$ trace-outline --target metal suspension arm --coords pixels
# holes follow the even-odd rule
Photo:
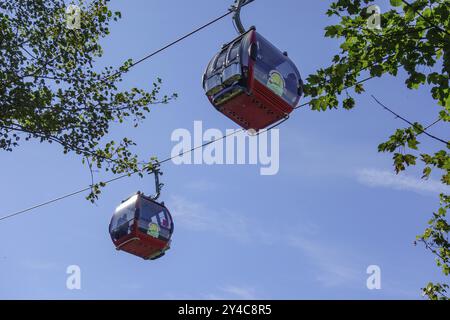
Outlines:
[[[159,178],[160,175],[164,175],[163,174],[160,170],[159,162],[154,165],[152,172],[153,171],[155,178],[155,190],[156,190],[155,194],[151,197],[153,200],[157,200],[159,197],[161,193],[161,190],[164,185],[163,183],[160,183]]]
[[[242,7],[254,1],[255,0],[235,0],[235,4],[229,10],[234,11],[233,20],[235,26],[240,34],[244,34],[246,31],[241,21],[240,14]]]

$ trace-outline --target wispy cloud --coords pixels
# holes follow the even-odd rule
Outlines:
[[[300,235],[288,235],[286,243],[291,246],[298,249],[307,256],[311,263],[317,267],[316,280],[325,287],[337,286],[347,284],[354,284],[355,282],[360,280],[360,271],[351,265],[352,259],[347,259],[341,250],[335,246],[329,246],[307,239]]]
[[[317,281],[324,286],[335,286],[355,281],[358,277],[358,272],[351,265],[351,259],[345,260],[336,246],[329,246],[316,239],[316,234],[320,234],[318,226],[303,220],[301,225],[297,227],[279,226],[279,237],[275,238],[267,232],[266,228],[258,222],[249,220],[244,214],[232,212],[224,209],[210,209],[203,204],[194,202],[181,197],[171,197],[171,208],[178,225],[194,231],[209,232],[232,238],[238,241],[252,242],[262,245],[290,246],[298,250],[307,257],[312,264],[317,267]],[[232,295],[236,298],[254,296],[254,291],[250,288],[231,285],[221,288],[222,294],[217,293],[208,295],[207,299],[220,299],[226,294]]]
[[[172,197],[171,202],[172,211],[178,225],[185,228],[196,231],[206,231],[215,233],[242,241],[247,241],[254,235],[254,231],[244,214],[239,214],[223,209],[212,209],[207,207],[203,204],[194,202],[181,197]]]
[[[254,242],[259,245],[276,246],[289,246],[301,251],[317,269],[316,280],[325,287],[341,285],[345,283],[354,282],[358,277],[358,273],[351,265],[352,259],[344,260],[341,250],[334,245],[330,247],[319,240],[314,240],[320,233],[319,227],[304,220],[299,227],[287,226],[279,226],[279,237],[274,238],[260,222],[252,221],[246,218],[245,214],[230,212],[224,209],[219,210],[208,208],[204,204],[198,203],[179,197],[173,197],[171,201],[174,217],[180,226],[194,231],[209,232],[232,238],[238,241]],[[227,294],[237,298],[249,299],[255,295],[253,289],[239,286],[229,286],[221,288],[221,293],[210,294],[205,298],[212,299],[226,298]]]
[[[231,284],[233,285],[227,285],[220,287],[211,288],[211,292],[207,293],[203,292],[192,292],[186,293],[176,292],[170,292],[163,295],[164,299],[175,300],[229,300],[254,300],[261,299],[260,293],[253,287],[248,287],[250,286]]]
[[[234,297],[238,299],[251,300],[257,299],[256,298],[256,290],[252,288],[229,285],[223,288],[222,287],[222,291],[233,296]]]
[[[359,182],[370,187],[381,187],[399,190],[411,191],[422,194],[431,193],[435,194],[443,192],[446,193],[450,192],[450,188],[439,181],[431,179],[425,180],[403,174],[396,175],[395,173],[386,170],[370,169],[366,168],[357,171],[356,175]]]
[[[204,180],[198,180],[187,182],[185,186],[188,190],[196,192],[204,192],[216,190],[219,187],[215,183],[208,180],[202,179]]]
[[[218,292],[214,293],[210,293],[203,296],[203,298],[210,300],[254,300],[258,299],[257,290],[254,288],[244,286],[228,285],[221,288],[219,288]]]
[[[36,271],[51,271],[55,270],[59,267],[56,263],[47,261],[25,259],[27,260],[21,260],[20,265],[24,268]]]

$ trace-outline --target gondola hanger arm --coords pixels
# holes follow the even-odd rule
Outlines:
[[[157,201],[160,196],[162,188],[165,185],[162,183],[160,183],[159,176],[164,174],[162,173],[160,169],[160,164],[161,163],[157,162],[152,165],[152,170],[150,171],[154,174],[155,180],[155,194],[150,197],[151,199]]]
[[[231,6],[230,11],[234,12],[233,18],[233,22],[237,30],[240,34],[245,34],[246,30],[242,23],[241,19],[240,14],[242,7],[256,0],[235,0],[235,4]]]

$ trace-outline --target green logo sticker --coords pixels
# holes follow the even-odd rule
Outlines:
[[[278,71],[274,70],[270,72],[268,81],[267,86],[274,92],[279,96],[283,96],[285,87],[285,82],[282,76]]]
[[[147,234],[155,238],[157,238],[159,237],[160,229],[158,225],[159,224],[154,223],[150,223],[149,226],[149,230],[148,228]]]

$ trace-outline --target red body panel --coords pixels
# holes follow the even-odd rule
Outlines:
[[[253,82],[251,94],[243,93],[228,101],[221,105],[217,106],[217,109],[226,116],[247,130],[250,129],[260,130],[268,127],[289,116],[293,109],[291,106],[269,89],[255,80]]]
[[[114,244],[117,250],[125,251],[126,252],[140,257],[144,259],[148,259],[168,249],[169,241],[164,241],[157,239],[139,231],[137,228],[136,224],[135,224],[131,233],[115,242],[114,240]]]

